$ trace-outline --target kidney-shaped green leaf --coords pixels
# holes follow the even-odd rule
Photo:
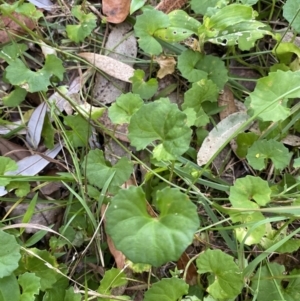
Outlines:
[[[288,99],[293,98],[300,97],[300,87],[299,83],[300,79],[300,72],[284,71],[279,70],[276,72],[272,72],[266,77],[264,77],[258,80],[255,90],[250,94],[246,101],[246,105],[249,107],[250,113],[259,114],[259,118],[260,118],[264,121],[272,121],[274,122],[286,119],[290,115],[290,110],[287,106]]]
[[[177,278],[170,278],[168,279],[162,279],[161,281],[154,283],[150,289],[145,293],[145,296],[144,301],[155,301],[159,300],[170,301],[174,301],[178,300],[184,295],[188,293],[188,286],[185,282],[184,280]]]
[[[159,140],[162,144],[157,145],[153,151],[154,157],[158,160],[174,160],[176,157],[181,155],[188,150],[191,137],[191,131],[187,124],[187,116],[181,111],[178,108],[175,104],[171,104],[168,98],[162,98],[154,102],[143,105],[130,119],[129,130],[129,137],[131,144],[139,150],[146,147],[155,140]]]
[[[265,181],[259,177],[250,176],[246,176],[246,177],[236,180],[235,184],[230,189],[230,194],[229,199],[233,207],[242,208],[246,208],[248,202],[254,200],[255,200],[258,205],[262,206],[266,206],[270,201],[271,189],[270,189],[267,181]]]
[[[156,197],[157,210],[161,211],[159,216],[155,218],[151,217],[148,213],[146,204],[145,195],[141,187],[131,187],[125,190],[120,190],[112,200],[106,215],[106,228],[107,232],[111,237],[117,249],[123,252],[127,258],[135,263],[146,263],[155,266],[159,266],[169,261],[177,260],[192,241],[195,232],[199,226],[199,222],[196,207],[188,198],[185,194],[181,193],[178,189],[166,188],[157,192]]]
[[[282,143],[272,139],[268,140],[262,139],[264,140],[258,140],[254,142],[252,146],[248,149],[248,153],[246,158],[248,159],[249,163],[254,169],[261,170],[265,168],[268,159],[271,159],[273,163],[275,168],[281,170],[286,167],[289,163],[292,155],[286,147]]]

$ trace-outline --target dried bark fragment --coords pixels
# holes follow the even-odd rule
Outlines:
[[[163,0],[155,7],[156,9],[162,11],[167,14],[174,10],[181,8],[183,5],[187,3],[187,0]]]

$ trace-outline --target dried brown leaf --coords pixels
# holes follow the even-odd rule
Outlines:
[[[116,23],[114,24],[120,23],[124,21],[128,15],[130,10],[130,0],[103,0],[102,3],[102,8],[103,14],[107,17],[107,21],[111,23]]]
[[[24,147],[18,145],[3,138],[0,138],[0,152],[1,156],[5,156],[10,158],[16,161],[18,161],[26,157],[31,155],[31,154],[28,149],[27,149]]]
[[[163,11],[165,13],[169,13],[174,10],[181,8],[181,7],[189,1],[186,0],[162,0],[155,8],[158,10]]]
[[[295,135],[290,135],[292,134],[288,135],[280,141],[282,142],[287,145],[288,145],[292,146],[297,147],[299,148],[300,144],[300,137],[299,137]]]
[[[98,68],[103,71],[109,75],[126,82],[131,82],[130,79],[134,74],[134,69],[126,64],[116,60],[107,56],[102,55],[93,53],[86,52],[84,53],[79,53],[78,55],[97,67]]]
[[[160,68],[157,74],[157,77],[161,79],[162,78],[169,74],[173,74],[175,70],[176,61],[175,61],[174,57],[169,57],[162,55],[161,56],[155,57],[154,60],[159,64]]]
[[[97,120],[99,121],[105,126],[106,130],[110,132],[110,134],[117,138],[118,139],[125,142],[130,142],[127,136],[128,134],[128,124],[117,125],[113,124],[108,116],[108,112],[106,110],[101,117]]]
[[[36,204],[35,211],[28,225],[33,224],[44,226],[49,226],[55,223],[58,219],[59,215],[62,211],[61,207],[51,204],[52,203],[46,204],[42,203],[40,204]],[[29,204],[18,204],[17,208],[13,205],[9,205],[5,207],[6,212],[8,212],[10,217],[14,217],[14,223],[22,223],[22,219],[25,213],[27,212]],[[28,227],[24,229],[26,233],[37,233],[40,229]]]
[[[0,30],[0,44],[9,42],[14,36],[14,34],[21,35],[22,35],[26,34],[26,30],[23,29],[20,25],[13,21],[10,17],[6,16],[0,16],[0,28],[3,30]],[[30,29],[30,30],[34,29],[36,25],[34,21],[24,16],[14,12],[11,15],[24,25],[24,27]]]
[[[186,276],[186,283],[190,285],[196,285],[197,283],[197,275],[198,275],[196,267],[194,263],[193,262],[188,266]],[[190,259],[187,253],[185,251],[181,256],[177,262],[177,268],[181,270],[185,270],[190,260]]]
[[[225,107],[219,114],[221,120],[225,119],[228,116],[238,111],[238,110],[235,103],[233,94],[231,90],[230,90],[228,86],[225,86],[222,94],[219,95],[218,102],[218,106],[221,107]]]
[[[126,257],[125,256],[122,252],[116,249],[114,244],[112,240],[109,235],[106,234],[108,247],[111,253],[115,260],[117,268],[122,269],[124,268],[125,264]],[[101,214],[103,215],[105,214],[107,205],[102,205],[101,210]],[[105,225],[105,217],[104,219],[104,227]]]

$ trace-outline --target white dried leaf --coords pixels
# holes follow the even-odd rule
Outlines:
[[[28,0],[28,2],[30,2],[36,6],[36,7],[41,8],[48,11],[51,11],[53,8],[54,7],[53,4],[50,0]]]
[[[28,125],[28,132],[27,130],[26,140],[30,146],[34,149],[37,149],[38,146],[41,138],[41,135],[44,122],[47,109],[47,103],[43,102],[34,110],[29,120]]]
[[[37,174],[46,167],[49,163],[49,162],[46,157],[52,158],[51,159],[55,158],[62,148],[61,144],[56,144],[53,149],[47,151],[42,154],[44,155],[35,155],[29,156],[17,162],[18,169],[14,171],[9,171],[4,174],[6,175],[15,175],[32,176]],[[4,196],[7,192],[3,186],[0,186],[0,196]]]
[[[95,66],[109,75],[126,82],[131,82],[130,79],[134,74],[134,69],[126,64],[117,60],[114,59],[107,56],[102,55],[93,53],[86,52],[84,53],[79,53],[78,55],[83,58],[87,60],[90,63]]]
[[[39,44],[41,48],[43,54],[45,58],[49,55],[52,54],[56,56],[57,54],[56,50],[52,47],[48,45],[44,42],[41,40],[38,42],[41,44]]]
[[[238,112],[230,115],[224,119],[219,123],[217,125],[209,134],[205,139],[198,152],[197,159],[197,165],[201,166],[207,163],[215,154],[221,147],[229,137],[233,135],[238,128],[250,118],[246,113],[242,112]]]
[[[20,120],[13,123],[14,124],[1,125],[0,128],[0,135],[5,135],[10,133],[11,131],[16,130],[19,128],[18,134],[26,134],[27,131],[24,129],[25,127],[26,126],[22,120]]]
[[[72,98],[73,95],[77,95],[81,88],[85,83],[92,73],[91,69],[89,69],[81,76],[76,77],[71,83],[68,90],[64,87],[60,87],[60,93],[56,92],[49,97],[49,104],[54,104],[57,109],[57,110],[61,112],[64,111],[69,115],[73,114],[73,109],[71,104],[70,103],[66,98]],[[66,97],[62,96],[66,94]]]

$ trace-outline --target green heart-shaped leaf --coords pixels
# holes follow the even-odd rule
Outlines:
[[[106,214],[107,221],[106,226],[107,233],[110,235],[117,249],[123,252],[128,259],[136,263],[147,263],[157,267],[169,261],[177,260],[192,241],[195,232],[199,226],[199,222],[196,207],[188,198],[185,194],[181,193],[178,189],[166,188],[156,193],[157,198],[156,202],[157,208],[160,212],[159,216],[155,218],[151,217],[148,213],[146,204],[145,195],[141,187],[131,187],[126,190],[120,190],[112,200],[111,204]]]

